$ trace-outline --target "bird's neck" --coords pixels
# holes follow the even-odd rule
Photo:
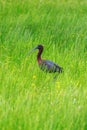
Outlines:
[[[37,60],[39,64],[41,63],[42,59],[41,60],[41,55],[43,51],[43,47],[42,49],[40,49],[37,56]]]

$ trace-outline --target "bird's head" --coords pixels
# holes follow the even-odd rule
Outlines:
[[[37,46],[36,45],[35,49],[43,49],[43,46],[41,44]]]
[[[42,46],[41,44],[37,46],[30,51],[29,51],[28,55],[37,49],[42,50],[43,50],[43,44]]]

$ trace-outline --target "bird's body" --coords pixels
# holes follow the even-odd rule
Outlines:
[[[39,65],[42,70],[50,73],[58,72],[61,73],[62,71],[62,67],[61,67],[53,62],[48,60],[43,60],[41,57],[41,55],[43,51],[43,46],[41,45],[39,45],[32,50],[34,50],[38,49],[39,50],[37,56],[38,65]]]
[[[42,60],[41,63],[39,63],[40,68],[45,71],[50,73],[55,72],[53,73],[58,72],[60,72],[58,73],[62,72],[62,68],[58,65],[51,61],[47,60]]]

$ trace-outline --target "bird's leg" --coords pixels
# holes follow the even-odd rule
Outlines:
[[[57,79],[59,75],[60,74],[54,74],[56,75],[52,78],[55,80],[57,80]]]

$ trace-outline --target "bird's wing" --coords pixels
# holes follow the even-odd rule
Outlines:
[[[50,71],[54,72],[59,71],[57,72],[62,72],[62,68],[58,65],[51,61],[47,60],[43,60],[42,63],[43,65],[47,66],[47,67]]]
[[[47,65],[49,67],[53,67],[54,65],[55,64],[51,61],[47,60],[43,60],[42,63],[43,65]]]
[[[51,61],[47,60],[43,60],[43,62],[48,64],[50,66],[48,67],[58,66],[60,66]]]

